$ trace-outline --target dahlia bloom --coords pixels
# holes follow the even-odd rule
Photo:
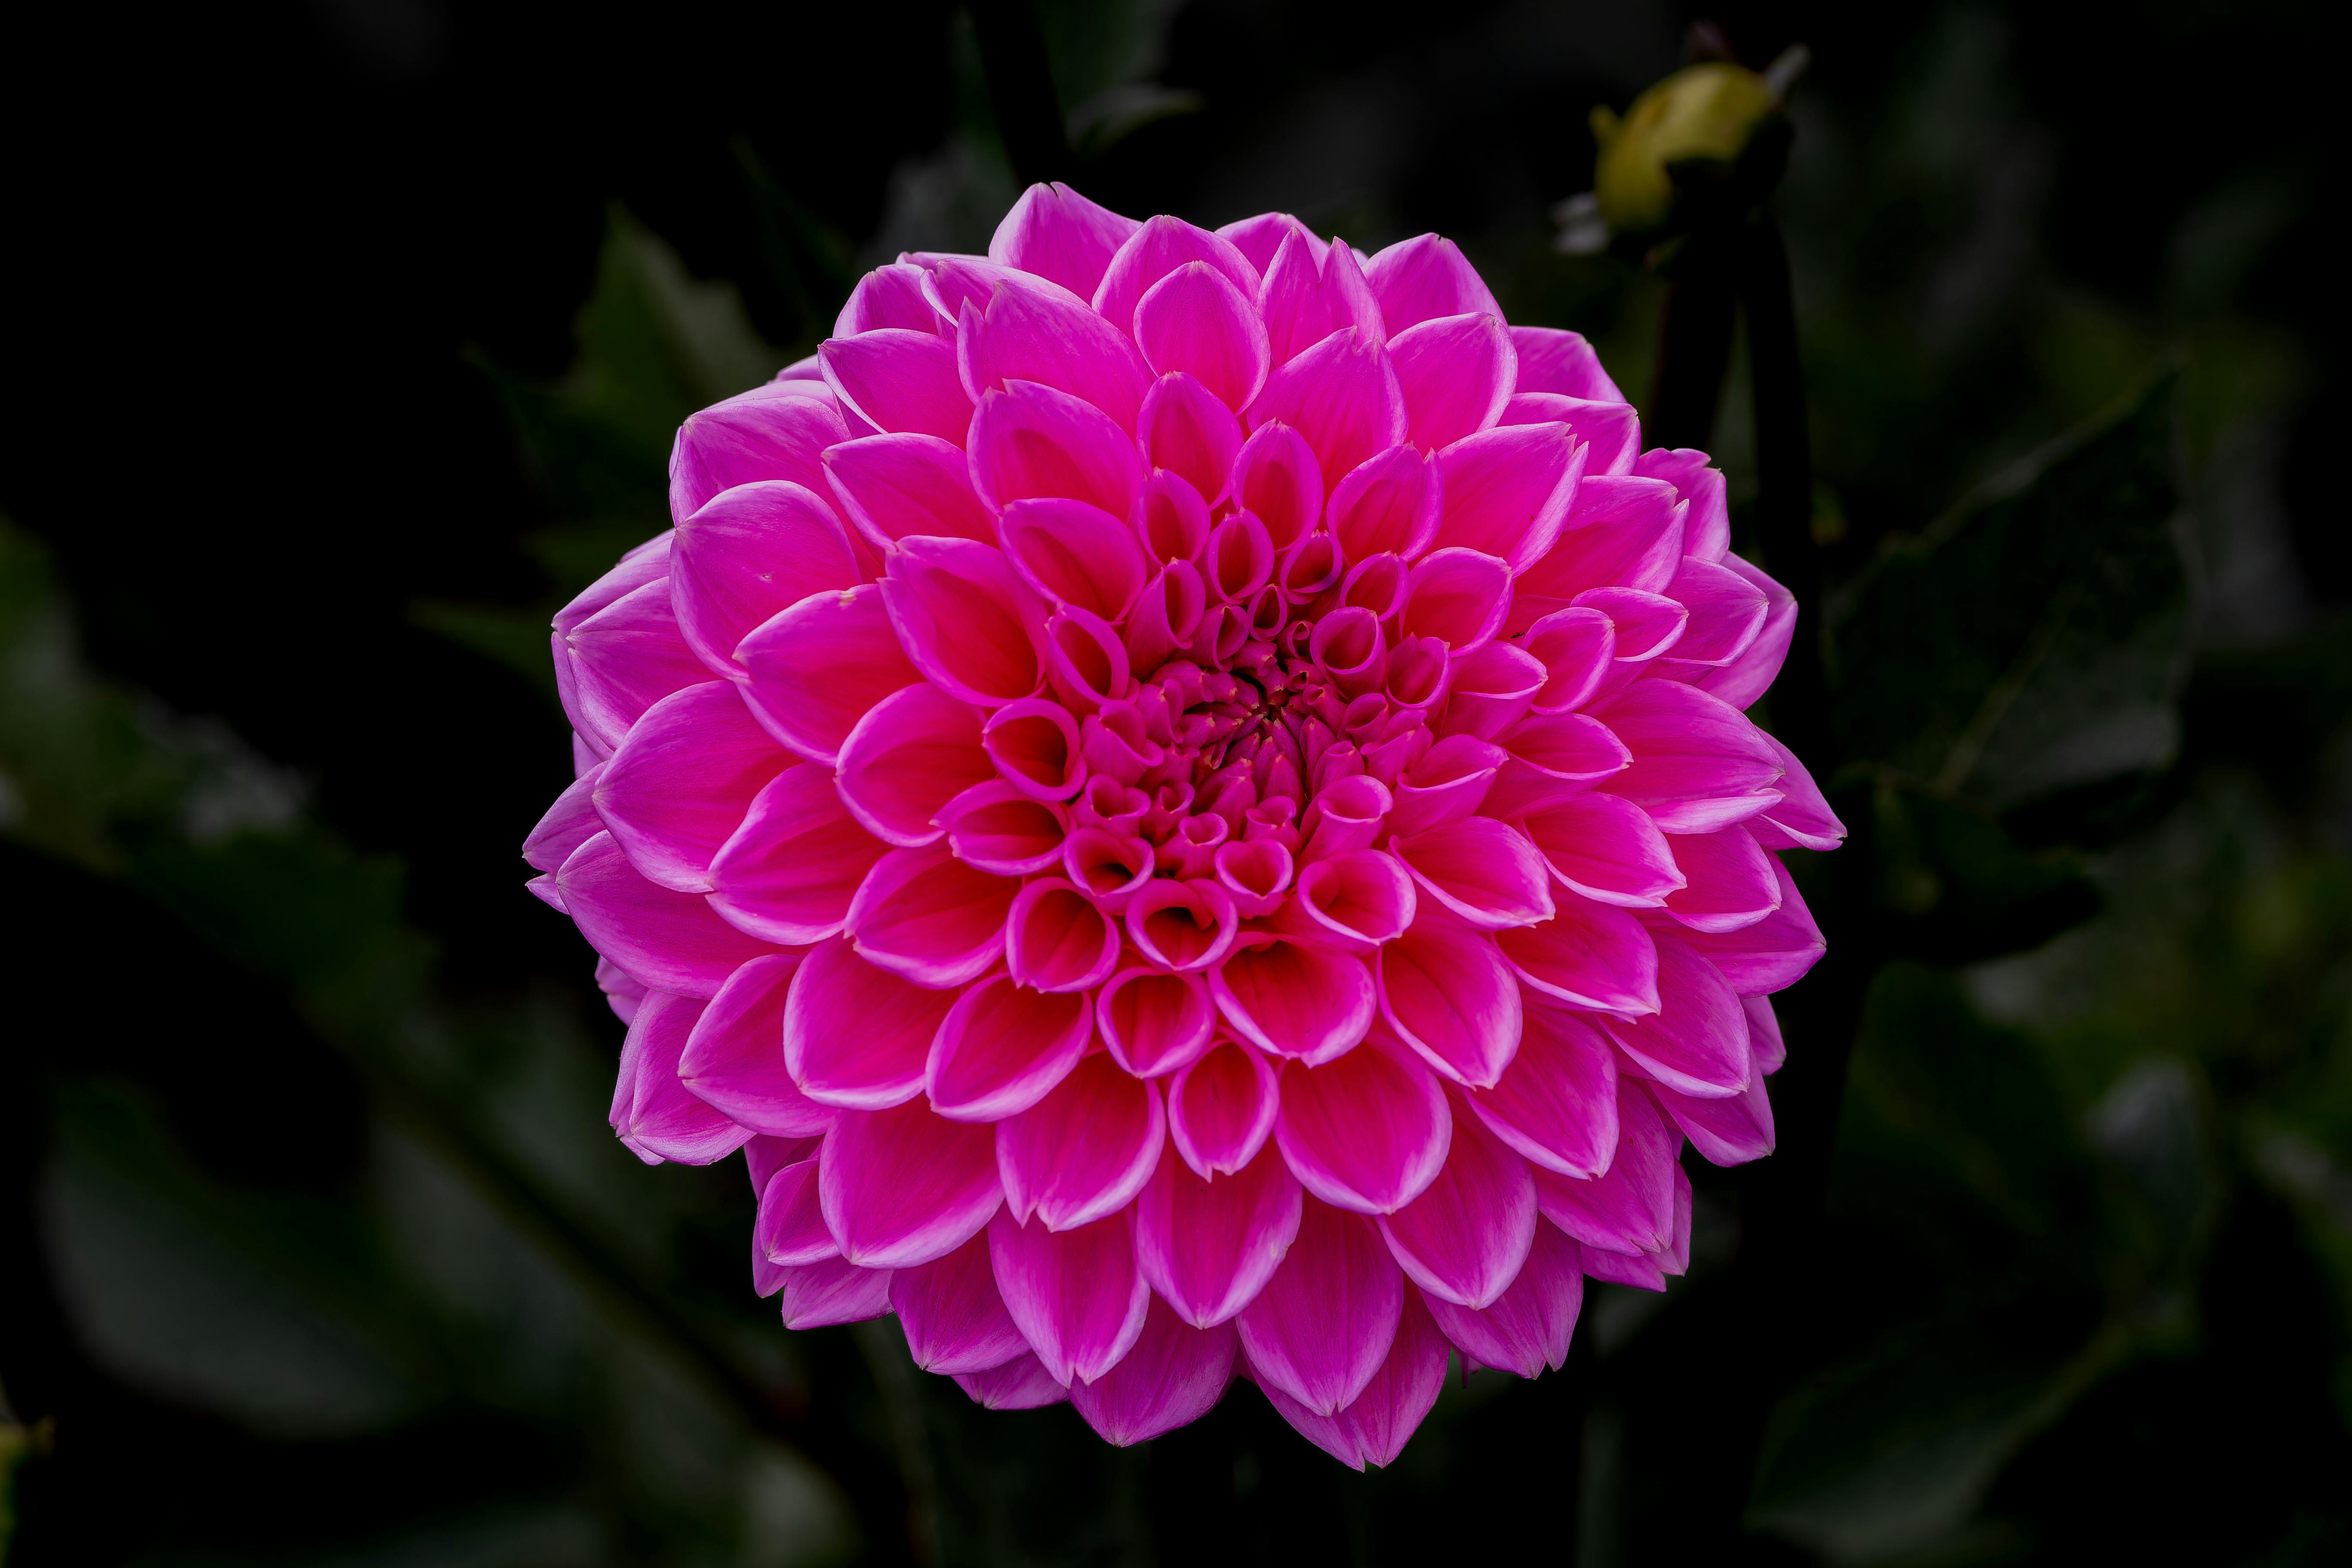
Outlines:
[[[817,356],[686,422],[670,464],[674,529],[634,551],[556,617],[553,648],[578,773],[526,846],[539,895],[577,921],[627,1031],[611,1122],[641,1158],[709,1163],[742,1148],[759,1199],[752,1272],[794,1327],[896,1314],[914,1359],[996,1409],[1068,1401],[1110,1442],[1136,1442],[1201,1416],[1241,1373],[1311,1440],[1354,1467],[1392,1460],[1437,1395],[1450,1354],[1528,1377],[1562,1363],[1588,1277],[1656,1289],[1685,1265],[1691,1214],[1682,1143],[1721,1163],[1768,1152],[1780,1038],[1768,998],[1815,962],[1823,942],[1773,850],[1834,846],[1843,832],[1799,762],[1744,716],[1780,667],[1795,617],[1790,595],[1729,551],[1723,477],[1697,451],[1641,449],[1636,416],[1575,333],[1511,326],[1454,245],[1427,235],[1367,258],[1276,214],[1207,232],[1166,216],[1141,224],[1044,184],[1023,195],[983,257],[912,254],[864,278]]]

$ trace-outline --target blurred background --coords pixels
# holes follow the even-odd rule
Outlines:
[[[6,224],[0,330],[0,1551],[20,1564],[1580,1563],[2342,1563],[2352,1556],[2352,546],[2340,477],[2352,315],[2324,215],[2343,206],[2342,10],[2300,0],[1864,5],[1572,0],[1035,0],[1044,57],[992,51],[1024,5],[673,5],[316,0],[242,7],[12,7],[0,23]],[[1692,1269],[1664,1296],[1595,1288],[1565,1373],[1457,1378],[1395,1468],[1358,1477],[1306,1446],[1243,1384],[1207,1421],[1132,1451],[1102,1446],[1068,1409],[984,1415],[873,1326],[787,1335],[750,1289],[742,1167],[642,1168],[604,1125],[620,1036],[571,926],[524,893],[517,846],[570,772],[544,649],[549,612],[664,523],[662,468],[677,420],[812,350],[857,273],[903,249],[979,249],[1058,125],[1070,179],[1101,203],[1213,225],[1271,206],[1370,248],[1433,227],[1460,240],[1517,321],[1583,330],[1631,396],[1649,398],[1666,284],[1633,263],[1556,251],[1552,205],[1591,184],[1588,117],[1682,65],[1702,19],[1753,66],[1809,44],[1782,192],[1810,399],[1835,754],[1810,758],[1855,836],[1800,871],[1832,953],[1790,997],[1778,1156],[1730,1173],[1700,1163]],[[1752,552],[1755,426],[1737,349],[1714,438]]]

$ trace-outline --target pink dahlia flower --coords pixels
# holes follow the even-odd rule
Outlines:
[[[556,616],[553,649],[579,773],[526,846],[541,896],[578,922],[627,1033],[611,1122],[641,1158],[708,1163],[744,1148],[759,1202],[752,1270],[794,1327],[896,1314],[914,1359],[998,1409],[1069,1401],[1110,1442],[1133,1443],[1201,1416],[1241,1372],[1307,1436],[1351,1466],[1391,1461],[1436,1398],[1449,1357],[1532,1376],[1563,1361],[1587,1277],[1655,1289],[1685,1266],[1691,1208],[1680,1147],[1733,1163],[1772,1147],[1767,1079],[1783,1055],[1768,994],[1803,974],[1823,942],[1774,850],[1833,846],[1843,832],[1800,763],[1742,714],[1774,679],[1795,618],[1790,595],[1728,550],[1724,480],[1698,451],[1642,449],[1636,416],[1575,333],[1511,326],[1454,245],[1427,235],[1367,258],[1276,214],[1207,232],[1167,216],[1138,224],[1055,185],[1024,195],[983,257],[912,254],[864,278],[817,356],[687,421],[670,464],[675,529],[638,548]]]

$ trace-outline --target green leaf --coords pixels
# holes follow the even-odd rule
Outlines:
[[[2076,431],[1998,478],[1918,536],[1895,541],[1828,606],[1835,717],[1849,760],[1877,762],[2002,810],[2062,788],[2164,764],[2178,747],[2177,692],[2184,673],[2189,627],[2189,575],[2179,535],[2174,452],[2174,375],[2163,375],[2120,412]]]

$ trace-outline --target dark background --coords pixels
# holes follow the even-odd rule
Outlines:
[[[1597,1289],[1567,1373],[1464,1382],[1391,1472],[1360,1480],[1296,1439],[1244,1384],[1200,1426],[1128,1454],[1102,1447],[1067,1410],[983,1417],[860,1330],[785,1336],[743,1287],[750,1205],[738,1169],[639,1171],[601,1125],[618,1035],[571,928],[522,892],[515,847],[570,773],[536,626],[621,548],[660,527],[659,463],[676,417],[810,350],[856,273],[901,248],[981,248],[1013,184],[969,16],[941,5],[451,6],[424,0],[323,0],[231,14],[16,7],[1,25],[6,213],[0,422],[0,1364],[21,1563],[502,1563],[1685,1561],[2323,1563],[2352,1555],[2352,562],[2340,482],[2347,311],[2327,214],[2342,206],[2341,18],[2323,5],[1752,5],[1706,12],[1750,64],[1809,44],[1784,193],[1812,405],[1816,539],[1834,592],[1990,475],[2151,384],[2131,448],[2172,574],[2126,579],[2118,556],[1946,558],[1956,594],[2038,607],[2068,571],[2098,586],[2154,724],[2066,772],[2036,765],[2116,706],[2091,677],[1972,772],[1906,767],[1912,679],[1870,687],[1855,671],[1963,668],[1982,616],[1841,634],[1843,757],[1811,759],[1857,835],[1836,868],[1801,868],[1838,953],[1793,1004],[1782,1162],[1828,1165],[1828,1218],[1747,1173],[1704,1173],[1693,1275],[1661,1302]],[[1055,4],[1037,8],[1079,187],[1113,207],[1214,222],[1279,206],[1369,248],[1433,227],[1461,240],[1517,319],[1585,329],[1637,401],[1648,395],[1664,284],[1625,262],[1556,254],[1547,209],[1591,180],[1586,118],[1682,64],[1694,14],[1669,5]],[[1715,441],[1743,508],[1755,482],[1739,360]],[[2042,485],[2011,525],[2063,538],[2093,510]]]

